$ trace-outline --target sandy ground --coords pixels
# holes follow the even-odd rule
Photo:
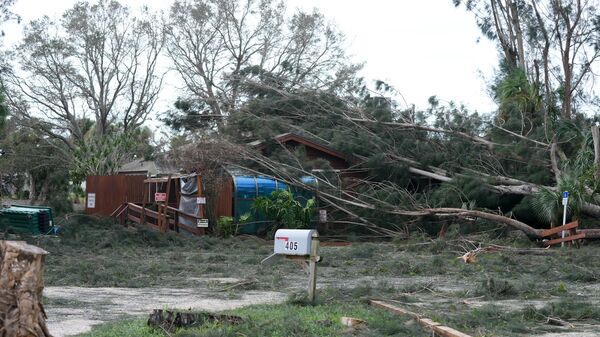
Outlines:
[[[160,288],[95,288],[73,287],[46,287],[43,292],[48,302],[46,309],[48,317],[48,326],[51,333],[56,337],[70,336],[89,331],[93,325],[131,316],[143,316],[149,314],[154,309],[172,308],[217,311],[236,308],[253,304],[270,304],[283,302],[287,298],[287,294],[276,292],[254,291],[239,292],[232,298],[225,293],[205,288],[186,288],[182,289]],[[213,279],[209,281],[225,284],[237,281],[234,279]]]
[[[287,279],[286,285],[281,292],[246,290],[221,291],[243,280],[234,278],[193,278],[198,285],[192,288],[96,288],[74,287],[45,287],[44,294],[47,303],[46,308],[49,329],[55,337],[72,336],[89,331],[93,325],[133,317],[145,317],[155,309],[185,309],[204,310],[212,312],[241,307],[254,304],[274,304],[284,302],[290,292],[304,288],[306,284],[306,278],[300,274]],[[328,275],[327,268],[323,268],[320,273],[325,274],[319,279],[318,288],[329,287],[352,287],[380,282],[397,287],[419,284],[427,286],[434,285],[434,291],[424,291],[413,294],[418,300],[407,304],[409,308],[419,311],[419,307],[425,309],[433,305],[440,307],[466,306],[472,308],[492,304],[511,310],[520,310],[529,305],[541,308],[552,300],[518,300],[514,299],[487,301],[479,297],[463,299],[443,294],[472,288],[473,284],[466,279],[458,281],[446,279],[442,276],[426,277],[417,276],[409,277],[374,278],[369,276],[349,279],[340,279]],[[585,337],[600,336],[599,326],[576,322],[573,328],[564,328],[564,331],[536,335],[542,337]],[[587,299],[600,305],[600,296],[597,295],[600,285],[595,284],[581,287],[575,293],[590,294]]]

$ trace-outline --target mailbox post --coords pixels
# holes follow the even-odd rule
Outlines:
[[[308,263],[308,271],[309,275],[308,286],[308,297],[311,302],[314,302],[316,289],[317,262],[321,261],[318,255],[319,242],[317,230],[285,229],[281,229],[276,231],[274,239],[274,253],[262,261],[262,264],[275,256],[283,256],[288,259],[299,260],[304,263]]]
[[[311,236],[311,250],[309,258],[309,273],[308,296],[310,303],[314,303],[316,291],[317,262],[319,262],[320,258],[318,255],[318,251],[319,243],[318,234],[315,230]]]

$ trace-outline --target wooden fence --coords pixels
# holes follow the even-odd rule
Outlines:
[[[144,180],[147,178],[143,175],[112,175],[110,176],[88,176],[86,180],[86,206],[85,210],[86,214],[93,214],[109,216],[115,210],[125,203],[142,203],[144,196]]]
[[[171,206],[159,205],[158,212],[134,203],[124,203],[110,215],[121,224],[124,225],[129,221],[139,224],[145,225],[164,232],[171,230],[178,232],[182,230],[195,235],[205,235],[205,228],[192,227],[178,221],[180,216],[189,220],[191,220],[195,223],[199,220],[204,219],[200,216],[186,213]]]

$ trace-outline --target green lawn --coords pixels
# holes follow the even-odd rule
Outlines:
[[[226,312],[243,317],[244,323],[237,325],[210,325],[199,328],[183,329],[179,331],[169,332],[173,336],[203,337],[252,336],[277,337],[302,336],[430,336],[411,320],[407,319],[400,319],[385,311],[370,307],[365,304],[347,303],[342,302],[313,306],[301,306],[293,304],[287,304],[267,306],[254,306]],[[128,336],[161,337],[166,335],[163,331],[150,329],[144,320],[134,320],[105,325],[96,328],[91,332],[80,336],[89,337],[115,337]],[[360,317],[368,322],[367,328],[353,329],[344,326],[339,322],[342,316]]]

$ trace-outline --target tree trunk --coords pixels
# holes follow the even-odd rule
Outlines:
[[[452,216],[461,218],[468,217],[476,217],[505,224],[515,229],[517,229],[525,233],[530,239],[540,239],[542,230],[534,228],[520,221],[502,215],[476,210],[471,210],[459,208],[426,208],[413,211],[408,211],[400,210],[391,212],[398,215],[415,216],[429,215],[444,216]]]
[[[596,171],[595,172],[596,179],[600,179],[600,127],[598,126],[592,126],[591,130],[592,132],[594,151],[594,155],[595,155],[594,159],[595,167]]]
[[[36,185],[36,182],[33,173],[29,172],[28,174],[29,178],[29,196],[30,204],[34,204],[37,197],[37,193],[35,183]]]
[[[20,241],[0,241],[0,337],[51,337],[45,323],[46,315],[42,304],[43,280],[43,267],[45,256],[47,252],[39,248]]]
[[[39,200],[44,201],[46,201],[48,196],[49,186],[49,177],[47,173],[46,175],[43,182],[39,196]]]

